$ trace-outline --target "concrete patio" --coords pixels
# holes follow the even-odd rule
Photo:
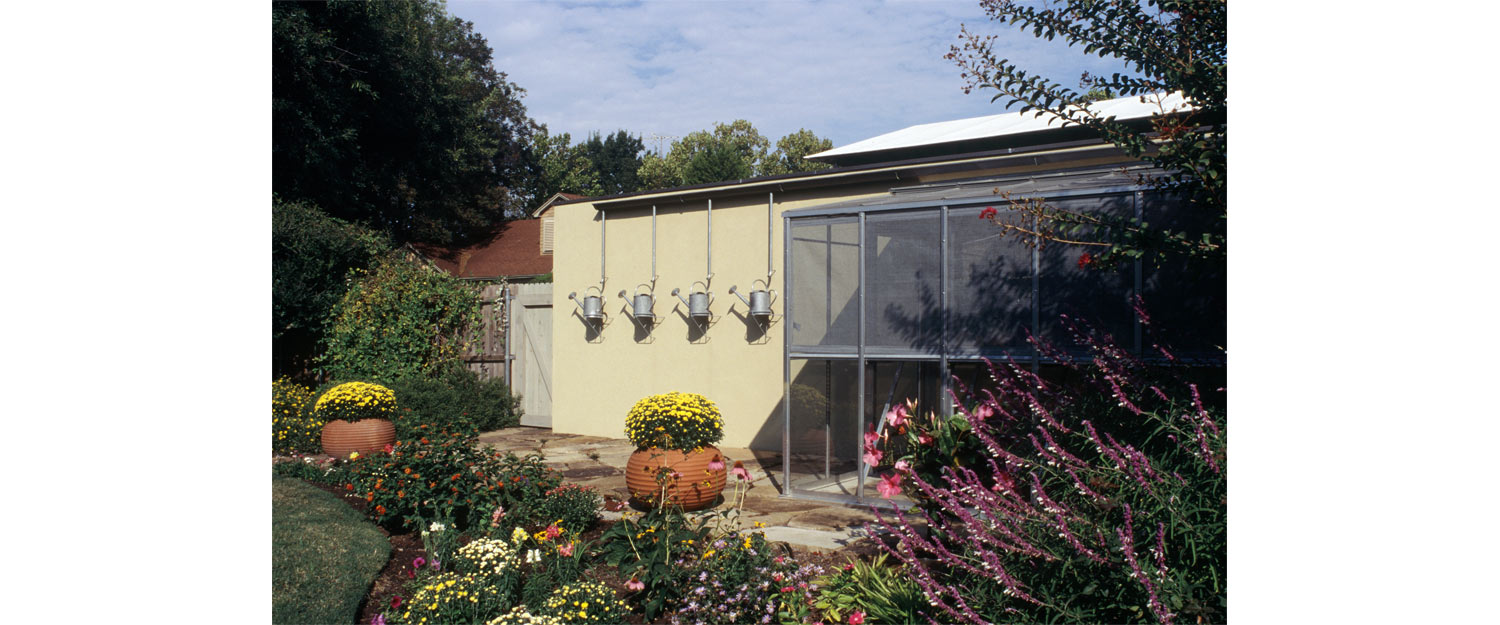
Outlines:
[[[783,498],[779,489],[780,455],[741,448],[719,447],[728,462],[741,461],[755,478],[745,496],[740,518],[747,526],[759,522],[765,524],[764,532],[769,540],[785,542],[796,547],[829,551],[844,548],[865,535],[864,524],[875,519],[868,509],[815,500]],[[628,440],[558,433],[543,428],[515,427],[485,433],[479,437],[481,445],[501,451],[540,454],[546,463],[559,471],[567,481],[593,487],[602,494],[621,501],[628,501],[630,497],[625,481],[624,468],[635,448]],[[621,513],[605,511],[605,518],[618,519]],[[726,498],[733,493],[733,481],[725,491]],[[721,502],[718,509],[730,504]]]

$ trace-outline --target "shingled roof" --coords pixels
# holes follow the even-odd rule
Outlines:
[[[553,255],[543,255],[540,248],[541,220],[526,219],[502,222],[476,244],[460,248],[447,248],[425,245],[412,246],[446,272],[460,278],[529,277],[551,273],[553,265]]]

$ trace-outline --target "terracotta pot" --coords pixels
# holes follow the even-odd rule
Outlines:
[[[679,478],[666,478],[666,495],[669,504],[680,506],[687,511],[703,509],[714,503],[725,486],[727,473],[725,467],[712,472],[707,467],[711,461],[725,462],[719,449],[713,446],[706,446],[694,452],[686,452],[656,448],[641,449],[634,452],[627,463],[626,483],[633,497],[642,504],[653,505],[661,489],[655,478],[662,467],[679,473]]]
[[[337,458],[346,458],[353,452],[364,454],[382,450],[387,445],[393,444],[395,440],[394,423],[385,419],[364,419],[354,422],[339,420],[328,421],[322,429],[321,440],[324,453]]]

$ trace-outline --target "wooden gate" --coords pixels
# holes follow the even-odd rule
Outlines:
[[[510,328],[511,332],[509,350],[513,364],[510,383],[512,392],[521,395],[523,412],[521,424],[526,426],[551,427],[552,391],[551,387],[552,355],[552,283],[511,285]]]
[[[481,291],[481,326],[478,330],[478,336],[464,359],[468,368],[484,380],[497,379],[508,379],[506,367],[508,363],[506,344],[507,314],[506,307],[506,284],[486,284]]]

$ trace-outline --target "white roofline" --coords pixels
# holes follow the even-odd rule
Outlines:
[[[1011,112],[994,115],[916,125],[804,157],[813,159],[997,137],[1060,128],[1059,120],[1054,114],[1031,112]],[[1183,100],[1180,91],[1163,96],[1158,104],[1157,95],[1131,96],[1086,104],[1087,108],[1097,111],[1101,116],[1122,119],[1146,118],[1156,114],[1190,110],[1195,107]]]

